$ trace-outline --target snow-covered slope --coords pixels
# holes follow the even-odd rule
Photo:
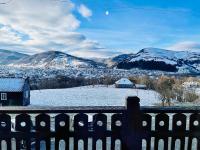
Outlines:
[[[61,52],[57,51],[47,51],[49,52],[45,52],[33,55],[20,60],[16,62],[14,63],[16,64],[10,64],[10,66],[17,66],[30,67],[47,68],[57,68],[62,69],[68,67],[81,67],[85,68],[90,67],[103,67],[103,65],[94,61],[77,57]]]
[[[162,49],[154,48],[146,48],[141,50],[137,53],[128,55],[124,60],[116,64],[117,68],[124,69],[128,69],[137,68],[151,70],[158,70],[176,72],[182,72],[199,73],[200,71],[200,53],[191,52],[185,51],[174,51]]]
[[[10,63],[12,63],[17,60],[27,57],[28,55],[12,51],[6,50],[4,50],[0,49],[0,65],[4,65]]]
[[[166,63],[171,63],[167,61],[171,60],[173,65],[175,63],[172,61],[176,61],[175,62],[180,59],[187,60],[192,58],[192,60],[196,60],[200,58],[200,53],[191,52],[187,51],[174,51],[162,49],[154,48],[146,48],[141,50],[134,56],[138,59],[152,60],[159,61],[165,61],[166,59]],[[134,58],[130,61],[135,61],[136,59]]]
[[[117,65],[119,63],[128,59],[133,55],[135,54],[123,54],[116,56],[117,57],[109,58],[108,59],[104,61],[106,63],[107,67],[113,67]]]
[[[97,86],[87,86],[71,88],[63,89],[55,89],[41,90],[37,90],[31,91],[31,105],[42,106],[125,106],[126,104],[126,97],[129,96],[138,96],[140,99],[140,104],[143,106],[152,106],[156,103],[160,103],[159,96],[160,95],[156,92],[151,90],[129,89],[125,89],[115,88],[111,86],[107,87],[108,86],[95,85]]]

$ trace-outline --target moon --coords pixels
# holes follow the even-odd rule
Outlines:
[[[107,10],[105,13],[106,17],[107,16],[109,15],[109,11]]]

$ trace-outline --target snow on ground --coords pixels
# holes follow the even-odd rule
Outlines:
[[[140,104],[143,106],[151,106],[159,102],[159,98],[158,94],[154,91],[149,90],[129,89],[116,88],[112,86],[108,87],[104,86],[83,86],[81,87],[70,88],[62,89],[57,89],[37,90],[31,91],[31,105],[48,106],[125,106],[126,102],[125,100],[127,96],[138,96],[140,99]]]

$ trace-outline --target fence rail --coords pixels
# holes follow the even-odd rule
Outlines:
[[[147,150],[154,149],[175,150],[173,149],[188,150],[193,149],[200,150],[200,107],[140,107],[139,98],[135,97],[128,97],[126,107],[1,107],[0,112],[0,146],[2,150],[19,149],[57,149],[71,149],[76,150],[80,149],[89,150],[100,150],[113,150],[117,149],[126,150],[139,150],[143,149]]]

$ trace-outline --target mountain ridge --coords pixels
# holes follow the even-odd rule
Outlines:
[[[103,64],[95,62],[95,61],[78,57],[67,54],[63,52],[57,51],[46,51],[48,52],[44,52],[32,55],[23,59],[21,59],[15,62],[15,64],[10,64],[10,66],[17,66],[15,65],[26,67],[32,67],[51,68],[63,68],[61,69],[68,67],[103,67]]]
[[[29,55],[13,51],[6,50],[2,49],[0,49],[0,65],[5,65],[13,62],[14,64],[15,61],[26,57],[29,56]]]
[[[135,54],[130,54],[127,58],[122,61],[115,64],[117,69],[128,69],[137,68],[147,70],[158,70],[172,72],[181,72],[179,71],[186,72],[199,72],[200,66],[200,53],[195,52],[181,51],[174,51],[162,49],[154,48],[144,48],[137,53]]]
[[[156,70],[169,72],[186,73],[200,73],[200,53],[196,52],[182,51],[174,51],[156,48],[144,48],[137,52],[138,53],[123,54],[110,58],[100,60],[96,59],[90,60],[92,59],[87,59],[70,55],[66,53],[59,51],[48,51],[31,55],[27,55],[22,53],[7,51],[9,50],[0,50],[0,54],[3,53],[7,53],[11,56],[16,59],[10,59],[10,57],[7,57],[0,61],[0,65],[6,65],[18,67],[54,68],[62,69],[70,67],[85,68],[99,68],[122,69],[128,70],[132,69],[151,70]]]

